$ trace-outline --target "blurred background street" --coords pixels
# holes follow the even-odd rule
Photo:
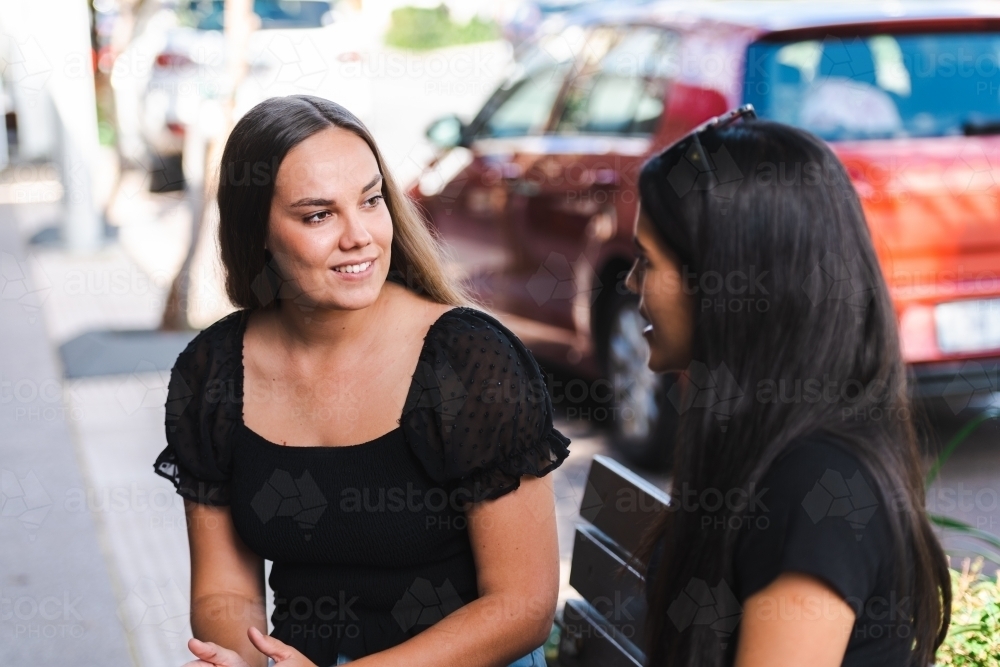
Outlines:
[[[308,93],[336,100],[356,113],[372,131],[393,173],[434,216],[450,206],[488,209],[495,204],[483,183],[452,179],[480,157],[472,141],[440,139],[440,132],[470,133],[492,100],[514,121],[539,115],[529,94],[510,104],[497,89],[527,90],[539,52],[548,57],[546,73],[582,53],[568,11],[597,11],[611,3],[455,0],[441,4],[382,0],[244,4],[243,25],[221,24],[230,3],[177,0],[54,0],[26,5],[0,0],[0,76],[7,131],[0,134],[0,505],[0,661],[8,664],[178,666],[189,660],[189,561],[183,504],[167,481],[152,474],[152,462],[164,446],[164,406],[171,365],[196,332],[233,310],[222,289],[210,177],[229,126],[250,107],[273,94]],[[568,583],[574,532],[591,459],[599,453],[617,459],[668,491],[670,472],[636,444],[634,433],[657,426],[618,423],[594,390],[597,375],[586,364],[609,363],[601,353],[600,316],[579,328],[578,302],[622,269],[621,263],[602,266],[588,248],[555,244],[529,263],[517,290],[531,308],[504,307],[516,332],[539,330],[538,350],[546,350],[544,338],[570,340],[556,355],[539,353],[558,411],[557,427],[573,440],[570,458],[554,472],[563,578],[559,602],[578,595]],[[999,404],[995,365],[1000,339],[970,354],[939,350],[910,362],[953,362],[951,374],[917,402],[928,458],[956,437],[961,440],[928,490],[928,510],[963,522],[988,535],[1000,536],[1000,436],[990,412]],[[663,101],[649,113],[637,100],[628,127],[609,149],[584,131],[590,147],[567,152],[638,156],[648,149],[641,125],[666,113]],[[984,551],[983,541],[962,532],[941,531],[952,562]],[[599,238],[607,211],[575,203],[580,228]],[[956,389],[969,360],[995,370]],[[987,226],[1000,236],[996,184],[979,188],[993,199]],[[1000,175],[1000,166],[988,148],[974,174]],[[560,280],[579,280],[582,265],[593,276],[560,298]],[[527,314],[553,304],[565,308],[546,323]],[[492,143],[513,136],[496,113]],[[525,185],[499,167],[512,198]],[[605,91],[606,99],[621,100],[635,91],[624,86]],[[603,313],[618,313],[598,295],[588,304]],[[614,405],[640,412],[643,395]],[[560,37],[541,48],[531,46],[541,33]],[[425,28],[433,12],[446,28]],[[603,167],[590,165],[588,170],[599,185]],[[323,6],[289,13],[290,4]],[[982,266],[1000,274],[996,256]],[[635,2],[620,11],[637,11],[648,3]],[[996,572],[998,551],[984,570]],[[624,217],[613,223],[630,236]],[[452,247],[470,248],[458,234]],[[1000,6],[977,3],[998,16]],[[996,69],[987,81],[1000,84]]]

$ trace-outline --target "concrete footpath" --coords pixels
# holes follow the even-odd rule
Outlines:
[[[34,284],[30,260],[10,206],[0,207],[0,431],[0,665],[44,667],[134,665],[125,631],[117,616],[118,600],[106,557],[108,546],[99,539],[98,517],[76,509],[70,501],[87,487],[72,431],[70,409],[64,399],[61,366],[49,338],[41,307],[50,286]]]
[[[70,530],[54,527],[42,547],[49,561],[40,560],[30,542],[3,540],[7,551],[2,572],[24,572],[23,581],[52,581],[71,592],[88,587],[75,609],[112,649],[56,637],[42,625],[38,645],[4,641],[5,636],[17,640],[16,612],[9,625],[0,619],[0,664],[107,665],[145,667],[178,667],[194,658],[186,646],[190,632],[189,559],[183,503],[169,482],[153,474],[152,463],[164,446],[164,406],[170,366],[195,332],[157,332],[171,270],[138,262],[129,248],[159,248],[164,262],[188,241],[175,231],[184,223],[163,211],[143,210],[144,198],[136,195],[129,201],[133,223],[95,252],[76,255],[67,252],[57,243],[28,243],[46,236],[45,228],[59,223],[60,205],[23,204],[0,210],[3,231],[3,341],[0,374],[28,399],[31,388],[42,388],[31,406],[18,399],[0,406],[16,429],[4,430],[2,453],[5,497],[8,479],[19,480],[32,472],[39,481],[51,512],[57,507]],[[7,503],[0,521],[6,532],[22,527],[13,513],[20,507]],[[184,202],[161,197],[159,207],[176,210]],[[39,535],[50,529],[51,513],[35,530]],[[11,452],[24,451],[25,463],[11,459]]]

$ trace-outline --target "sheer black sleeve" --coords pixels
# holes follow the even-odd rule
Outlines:
[[[400,421],[408,441],[430,476],[438,482],[461,488],[455,500],[476,502],[499,497],[517,488],[522,475],[542,476],[559,466],[568,455],[569,439],[553,427],[551,402],[539,364],[519,339],[493,317],[472,308],[457,308],[445,314],[429,330]]]
[[[240,310],[223,318],[198,334],[179,355],[171,371],[166,404],[165,429],[167,444],[154,462],[154,472],[172,482],[178,494],[195,502],[211,505],[226,505],[230,503],[229,486],[231,455],[230,446],[232,429],[242,416],[242,398],[236,372],[241,367],[242,341],[239,337]]]

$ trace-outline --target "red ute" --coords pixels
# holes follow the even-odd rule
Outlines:
[[[609,418],[616,443],[639,464],[662,465],[668,460],[672,430],[681,407],[672,401],[671,380],[648,373],[637,305],[621,284],[631,262],[637,172],[644,159],[707,119],[746,102],[754,103],[759,116],[803,127],[830,142],[856,183],[896,305],[905,358],[915,373],[915,394],[945,399],[954,412],[991,403],[997,390],[1000,326],[1000,132],[1000,10],[990,3],[664,2],[579,12],[539,39],[469,125],[447,116],[429,127],[428,135],[442,150],[411,190],[447,243],[481,299],[527,342],[540,361],[569,367],[592,381],[552,392],[572,416]],[[851,259],[832,256],[811,277],[825,294],[851,292]],[[751,289],[745,298],[722,307],[756,307]],[[802,178],[777,170],[755,177]]]

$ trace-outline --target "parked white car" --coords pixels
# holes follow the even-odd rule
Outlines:
[[[183,188],[181,161],[186,133],[199,118],[205,102],[226,99],[233,89],[226,66],[226,46],[223,34],[223,0],[180,0],[161,4],[163,14],[148,20],[146,29],[120,57],[127,59],[129,81],[113,77],[116,93],[141,92],[141,97],[132,104],[148,167],[153,176],[150,189],[158,192]],[[254,12],[260,19],[258,28],[250,35],[246,55],[248,73],[235,91],[237,117],[266,97],[299,93],[318,95],[339,102],[364,119],[370,112],[371,96],[358,64],[372,39],[350,16],[338,14],[330,0],[254,0]]]

